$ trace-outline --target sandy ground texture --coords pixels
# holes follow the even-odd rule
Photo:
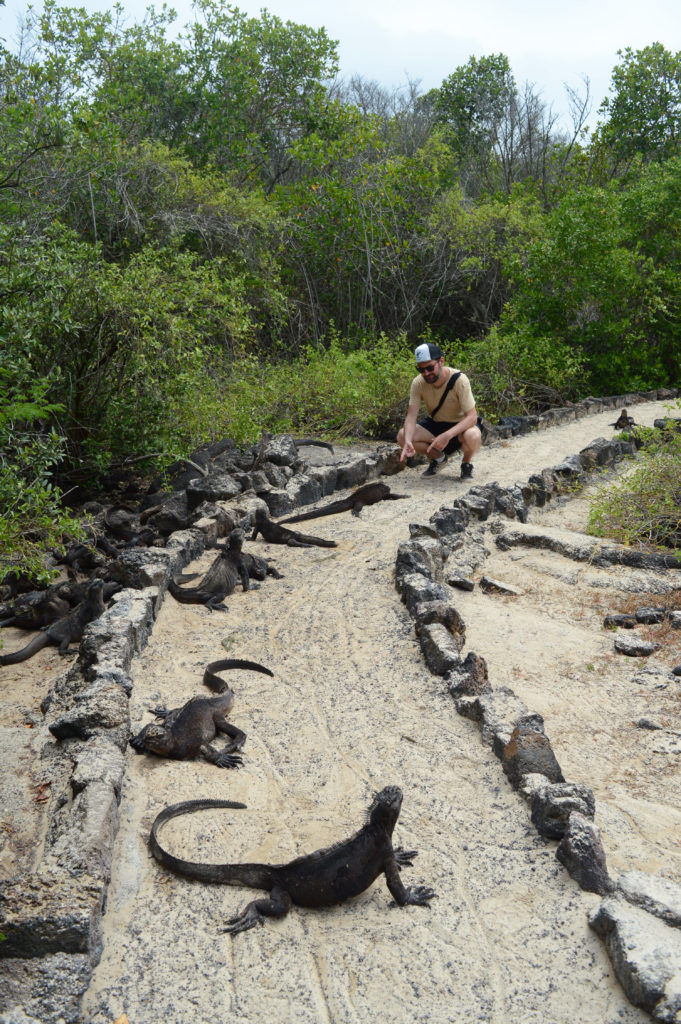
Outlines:
[[[248,734],[241,770],[222,770],[204,762],[173,762],[129,753],[113,870],[104,923],[105,950],[84,1001],[84,1022],[109,1024],[125,1013],[131,1024],[224,1024],[225,1020],[264,1024],[392,1024],[485,1022],[489,1024],[633,1024],[650,1018],[629,1004],[586,917],[599,898],[579,889],[531,824],[527,805],[511,788],[476,725],[458,716],[445,684],[426,669],[411,620],[394,587],[394,555],[411,522],[422,521],[466,490],[454,460],[433,479],[416,466],[390,479],[391,489],[410,498],[299,525],[297,529],[339,541],[336,550],[287,548],[249,541],[247,549],[272,558],[285,579],[267,579],[258,590],[231,595],[227,614],[179,604],[167,596],[148,647],[136,662],[131,710],[135,730],[152,719],[147,710],[161,703],[174,708],[201,691],[204,665],[226,655],[260,661],[272,670],[275,678],[244,671],[228,673],[237,697],[231,720]],[[660,687],[656,675],[632,681],[643,662],[614,654],[612,633],[602,630],[603,615],[631,595],[681,586],[681,573],[646,574],[617,568],[601,570],[532,550],[499,551],[487,529],[488,558],[476,571],[508,581],[523,591],[519,597],[452,591],[467,626],[467,647],[487,659],[492,687],[510,686],[532,710],[540,711],[566,779],[592,786],[611,875],[631,868],[660,873],[681,882],[680,687]],[[389,783],[403,787],[404,801],[394,843],[420,851],[412,868],[403,869],[404,884],[428,884],[439,894],[430,907],[394,908],[383,878],[343,906],[317,911],[294,908],[287,917],[232,937],[219,929],[258,892],[203,884],[169,874],[150,857],[146,840],[155,815],[168,804],[201,796],[243,800],[248,809],[201,813],[172,823],[162,832],[165,847],[193,861],[285,861],[345,838],[362,825],[373,793]],[[477,458],[475,483],[514,483],[611,433],[612,410],[565,426],[484,447]],[[579,498],[532,512],[530,521],[569,531],[584,529],[586,502]],[[669,633],[654,662],[669,669],[681,660],[681,635]],[[647,424],[670,410],[661,402],[636,406],[636,421]],[[654,732],[635,726],[643,716],[663,726]],[[212,558],[208,552],[188,569],[205,570]]]

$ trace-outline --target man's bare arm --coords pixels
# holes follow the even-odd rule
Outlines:
[[[401,462],[417,453],[413,445],[413,437],[420,406],[419,404],[409,405],[402,430],[403,440],[403,445],[400,460]]]

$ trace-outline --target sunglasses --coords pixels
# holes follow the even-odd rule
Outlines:
[[[432,372],[437,368],[438,364],[439,363],[435,362],[423,367],[416,366],[418,371],[421,375]]]

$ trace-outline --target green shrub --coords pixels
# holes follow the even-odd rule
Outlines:
[[[588,532],[597,536],[609,537],[627,545],[664,547],[681,551],[681,434],[669,432],[659,436],[650,431],[633,469],[615,484],[604,487],[592,502],[589,515]]]
[[[256,440],[263,431],[314,434],[337,438],[367,435],[379,436],[400,421],[406,410],[410,382],[414,375],[413,348],[404,338],[390,339],[383,335],[350,345],[334,334],[326,347],[310,345],[298,359],[286,362],[277,362],[253,355],[243,356],[224,369],[225,376],[220,391],[223,411],[219,419],[223,436],[230,436],[239,443]]]
[[[504,415],[534,413],[551,406],[563,404],[565,400],[577,397],[584,375],[584,358],[574,351],[572,347],[549,336],[534,336],[520,327],[493,327],[485,338],[463,343],[456,355],[456,363],[469,376],[479,412],[496,417]],[[448,365],[455,365],[451,357]]]
[[[59,411],[58,407],[45,402],[44,397],[49,385],[45,380],[31,381],[25,377],[26,367],[15,361],[13,365],[0,368],[0,523],[0,580],[23,571],[42,581],[49,580],[54,575],[45,557],[52,548],[63,549],[63,535],[82,537],[81,526],[61,507],[61,493],[52,483],[53,472],[64,455],[64,441],[54,429],[45,429],[42,425],[46,416]]]

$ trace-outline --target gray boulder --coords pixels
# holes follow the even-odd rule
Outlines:
[[[659,643],[643,640],[637,637],[626,636],[622,635],[615,638],[614,643],[615,650],[622,654],[631,657],[648,657],[661,647]]]
[[[414,611],[415,626],[417,634],[423,626],[433,623],[440,623],[452,634],[460,651],[464,644],[466,632],[464,620],[453,604],[445,601],[431,601],[419,603]]]
[[[299,460],[298,452],[292,436],[288,435],[279,435],[270,438],[266,441],[263,452],[263,459],[278,466],[283,466],[294,467]]]
[[[448,674],[449,693],[456,699],[462,697],[473,697],[483,694],[491,693],[492,689],[488,676],[488,671],[485,659],[471,650],[460,664],[453,667]]]
[[[566,868],[571,876],[583,890],[603,895],[613,890],[613,884],[608,875],[605,853],[598,828],[592,820],[574,810],[570,815],[567,828],[556,850],[556,857]]]
[[[464,696],[457,699],[457,710],[464,716],[480,723],[482,740],[492,748],[497,757],[502,758],[504,748],[511,738],[511,734],[516,727],[523,726],[542,733],[544,726],[543,718],[539,713],[530,711],[509,687],[500,687],[488,693],[484,693],[472,698]]]
[[[433,601],[448,601],[448,595],[444,586],[429,579],[421,573],[413,572],[397,578],[396,585],[402,600],[412,616],[418,603]]]
[[[677,1024],[681,1019],[681,929],[670,927],[655,916],[615,895],[608,895],[589,917],[589,925],[603,940],[619,980],[631,1003],[650,1013],[655,1020],[669,1024]]]
[[[213,473],[208,476],[192,480],[187,487],[187,500],[189,508],[193,509],[204,501],[222,501],[231,499],[241,492],[241,486],[227,473]]]
[[[459,653],[460,649],[455,638],[443,624],[435,622],[427,625],[423,625],[417,630],[423,654],[431,672],[437,675],[443,676],[451,669],[459,665],[461,661]]]
[[[570,816],[575,811],[587,818],[593,819],[595,812],[595,799],[592,791],[584,784],[563,782],[548,784],[535,785],[530,794],[531,820],[538,832],[546,839],[562,839],[567,829]]]
[[[652,914],[672,927],[681,928],[681,886],[670,879],[657,875],[653,875],[640,871],[631,871],[618,876],[617,888],[628,902]]]
[[[420,573],[431,579],[437,579],[441,572],[444,561],[444,553],[441,545],[437,540],[430,538],[420,538],[402,542],[399,546],[396,557],[396,576],[403,576],[413,573]]]
[[[293,504],[296,507],[312,504],[317,501],[322,497],[322,488],[318,480],[310,475],[304,474],[297,474],[286,484],[286,489],[290,496]]]
[[[28,875],[22,878],[3,881],[0,885],[0,931],[5,937],[3,944],[3,957],[33,958],[55,952],[74,953],[86,953],[95,963],[101,949],[100,918],[104,890],[101,886],[84,883],[84,879],[63,875],[58,880],[49,876]]]
[[[260,496],[266,503],[269,513],[273,518],[277,518],[293,511],[295,507],[294,502],[288,490],[275,488],[268,491],[263,492]]]

